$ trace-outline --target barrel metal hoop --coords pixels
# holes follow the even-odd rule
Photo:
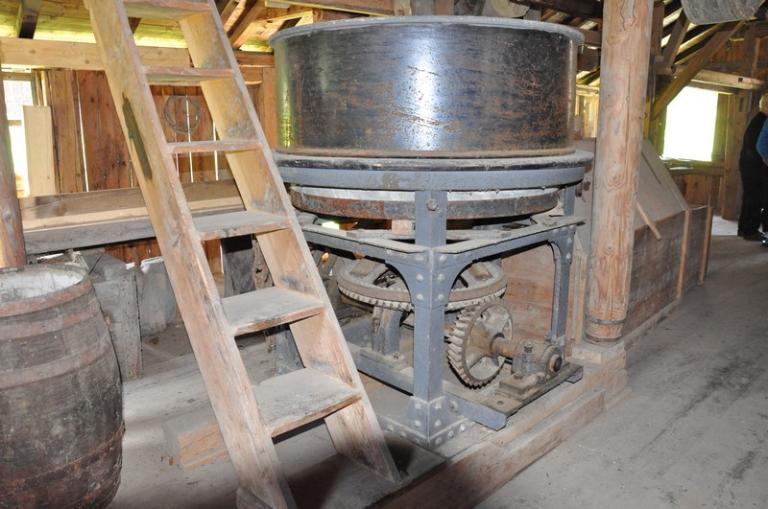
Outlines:
[[[75,299],[92,291],[92,286],[88,278],[85,276],[81,281],[72,286],[36,297],[10,302],[0,304],[0,317],[7,317],[30,313],[54,307]]]
[[[45,363],[18,370],[0,373],[0,391],[37,382],[41,380],[55,378],[81,369],[92,364],[109,352],[112,346],[109,340],[99,341],[96,348],[85,350],[69,356]]]
[[[0,322],[0,340],[6,338],[21,339],[40,335],[71,327],[96,315],[102,312],[98,302],[95,298],[91,298],[85,306],[77,311],[63,316],[59,315],[49,319],[10,325],[4,325]]]

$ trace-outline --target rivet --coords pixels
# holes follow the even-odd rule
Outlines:
[[[437,301],[440,302],[442,302],[445,298],[446,297],[442,294],[439,294],[437,297]]]
[[[439,446],[440,445],[441,445],[443,441],[442,437],[438,437],[435,441],[435,444]]]
[[[439,261],[443,262],[444,261],[448,258],[447,257],[445,254],[443,254],[439,256]]]
[[[466,429],[467,429],[465,424],[461,424],[459,428],[459,431],[462,432],[466,431]]]
[[[453,432],[452,430],[448,432],[448,437],[450,438],[454,438],[455,434],[454,435],[454,430]]]
[[[421,408],[422,408],[420,403],[415,403],[414,408],[417,410],[421,410]]]
[[[418,295],[417,293],[416,299],[423,302],[424,298],[423,294],[419,293]]]
[[[420,273],[416,275],[416,280],[418,281],[422,281],[424,280],[424,276]]]
[[[413,421],[414,426],[418,428],[420,428],[422,425],[421,421],[417,419]]]
[[[394,430],[394,426],[392,424],[388,424],[387,426],[387,430],[391,432],[395,431]]]
[[[441,427],[442,425],[442,423],[440,419],[439,419],[434,422],[434,427],[437,428]]]
[[[445,280],[445,275],[443,273],[439,273],[441,274],[438,274],[437,279],[438,282],[441,282]]]

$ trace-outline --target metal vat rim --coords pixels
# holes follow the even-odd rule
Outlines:
[[[269,38],[268,43],[274,47],[275,43],[291,37],[314,34],[320,32],[326,32],[383,25],[385,26],[438,24],[447,25],[458,25],[495,28],[511,28],[521,30],[533,30],[560,34],[567,37],[578,45],[582,45],[584,41],[584,35],[571,27],[550,23],[529,20],[478,16],[428,16],[395,16],[375,18],[358,18],[330,21],[322,23],[299,26],[285,29],[278,32]]]

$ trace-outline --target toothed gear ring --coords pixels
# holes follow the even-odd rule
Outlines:
[[[385,264],[369,259],[361,259],[346,264],[338,269],[335,274],[340,292],[355,300],[375,306],[406,311],[412,310],[411,296],[401,276]],[[477,262],[468,267],[460,273],[449,295],[446,310],[451,311],[481,304],[496,299],[506,291],[507,279],[500,265],[489,262]]]
[[[501,370],[505,361],[505,357],[496,355],[491,352],[491,345],[495,339],[510,339],[512,331],[512,321],[510,313],[499,298],[483,304],[463,309],[457,318],[448,337],[448,361],[457,375],[466,385],[475,388],[481,387],[492,381]]]

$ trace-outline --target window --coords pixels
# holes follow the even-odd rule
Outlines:
[[[666,122],[664,137],[664,150],[663,157],[669,159],[682,159],[700,161],[711,161],[715,137],[719,93],[714,91],[691,87],[685,87],[670,104],[667,109]]]
[[[17,189],[20,196],[27,196],[29,191],[25,132],[23,122],[23,105],[34,105],[34,94],[33,77],[5,77],[3,82],[11,145],[12,158],[15,172]]]

